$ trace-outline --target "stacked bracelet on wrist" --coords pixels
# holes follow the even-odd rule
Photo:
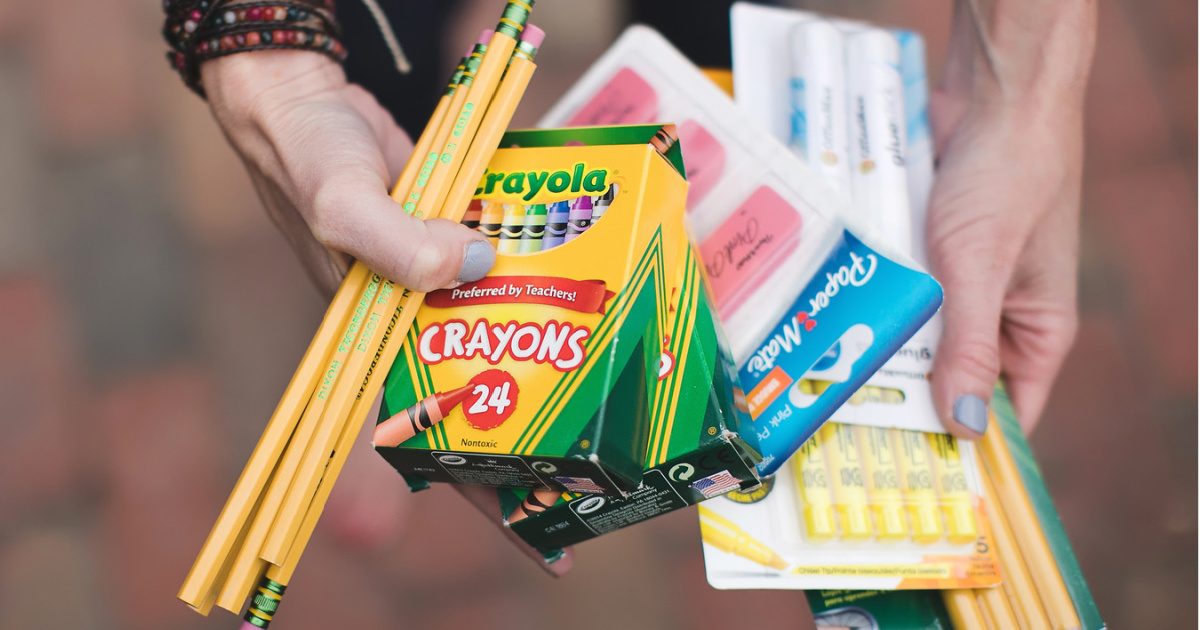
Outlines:
[[[162,33],[172,49],[167,53],[168,61],[180,74],[188,86],[203,97],[204,93],[200,80],[199,67],[204,60],[240,52],[267,49],[299,49],[320,52],[339,62],[345,61],[346,51],[340,39],[341,34],[333,12],[333,0],[280,0],[276,1],[238,0],[164,0],[164,9],[167,15]]]

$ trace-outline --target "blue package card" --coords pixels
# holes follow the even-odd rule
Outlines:
[[[929,274],[895,262],[844,229],[817,272],[810,278],[785,315],[739,369],[739,378],[762,458],[757,469],[762,476],[771,475],[939,309],[942,299],[942,288]]]

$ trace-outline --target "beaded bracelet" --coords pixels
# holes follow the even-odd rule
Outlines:
[[[204,97],[199,71],[200,64],[209,59],[241,52],[268,49],[289,49],[312,50],[326,55],[340,63],[346,58],[346,50],[340,39],[340,29],[333,14],[333,0],[224,1],[220,0],[163,0],[167,16],[162,32],[171,49],[167,54],[168,61],[192,90]]]

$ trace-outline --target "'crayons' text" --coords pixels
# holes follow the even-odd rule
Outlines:
[[[561,372],[578,368],[585,360],[585,344],[591,333],[589,328],[552,320],[543,325],[535,323],[522,323],[515,321],[494,324],[483,318],[471,323],[455,319],[440,323],[429,324],[421,333],[418,344],[418,358],[428,366],[445,360],[483,358],[493,365],[501,362],[506,355],[517,361],[532,361],[536,363],[548,363]]]

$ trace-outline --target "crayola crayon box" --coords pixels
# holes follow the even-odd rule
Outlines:
[[[510,132],[504,137],[480,183],[467,220],[496,242],[497,264],[485,279],[429,294],[388,377],[375,442],[376,449],[417,489],[436,481],[518,488],[549,488],[578,493],[622,496],[640,487],[648,443],[657,449],[665,415],[655,407],[665,352],[685,359],[692,352],[716,352],[717,342],[714,328],[668,334],[669,313],[683,297],[700,295],[693,258],[683,219],[687,185],[672,126],[652,125]],[[729,399],[721,399],[712,412],[726,442],[732,425]],[[715,382],[690,382],[695,392],[708,395]],[[691,284],[680,288],[676,279],[686,276]]]

